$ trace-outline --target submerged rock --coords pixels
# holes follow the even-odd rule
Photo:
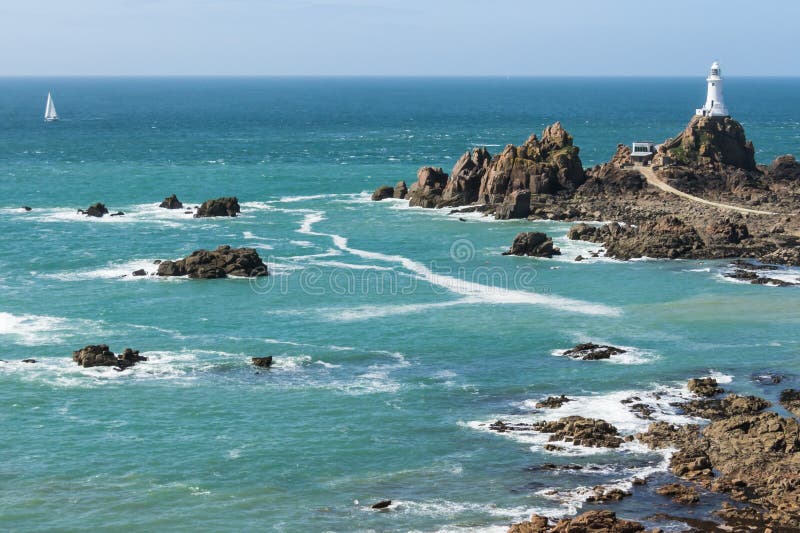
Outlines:
[[[224,278],[228,276],[243,277],[256,277],[269,275],[267,268],[255,249],[249,248],[232,248],[227,245],[221,245],[215,251],[197,250],[187,257],[176,261],[165,260],[159,264],[157,274],[161,276],[182,276],[187,275],[191,278],[204,279]]]
[[[21,209],[25,210],[27,212],[33,211],[31,210],[33,209],[29,206],[26,205],[21,207]]]
[[[564,394],[560,396],[551,396],[539,402],[534,406],[537,408],[557,408],[561,407],[565,403],[570,402],[574,400],[565,396]]]
[[[206,200],[197,210],[194,216],[195,218],[210,217],[235,217],[240,212],[240,208],[237,197],[221,197],[221,198]]]
[[[697,503],[699,499],[698,491],[695,487],[678,483],[672,483],[659,487],[656,491],[657,494],[670,497],[673,502],[685,505]]]
[[[517,235],[514,240],[510,249],[502,254],[506,255],[529,256],[550,258],[561,253],[559,248],[554,246],[552,239],[545,234],[540,232],[522,232]]]
[[[589,360],[594,360],[609,359],[611,356],[626,353],[626,350],[608,345],[599,345],[592,343],[584,343],[578,345],[571,349],[565,351],[563,355],[567,356],[574,359]]]
[[[32,358],[25,358],[27,359],[22,359],[21,362],[24,363],[33,364],[37,362],[37,360]]]
[[[170,196],[165,198],[161,203],[159,207],[167,209],[182,209],[183,207],[182,201],[181,203],[175,194],[173,194]]]

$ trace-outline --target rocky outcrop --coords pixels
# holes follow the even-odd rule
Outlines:
[[[626,353],[626,350],[608,345],[599,345],[592,343],[584,343],[578,345],[571,349],[565,351],[563,355],[571,358],[585,360],[594,360],[609,359],[611,356]]]
[[[200,249],[194,252],[188,257],[175,261],[166,260],[159,263],[157,274],[161,276],[182,276],[187,275],[191,278],[206,279],[224,278],[229,276],[244,277],[268,276],[267,266],[263,262],[255,249],[249,248],[233,248],[223,245],[212,251]]]
[[[755,414],[771,406],[770,402],[755,396],[740,396],[735,394],[731,394],[721,399],[713,399],[691,400],[677,405],[687,414],[712,420],[716,420],[738,415],[749,414]]]
[[[569,402],[574,400],[569,398],[564,395],[558,396],[551,396],[539,402],[534,406],[537,408],[559,408],[565,403]]]
[[[371,200],[374,201],[380,201],[389,198],[393,198],[395,191],[393,187],[384,185],[379,187],[372,193]]]
[[[104,215],[109,213],[109,211],[103,203],[98,202],[90,206],[85,210],[81,209],[77,209],[79,214],[83,214],[87,216],[100,218]]]
[[[110,351],[108,346],[104,344],[102,345],[89,345],[79,350],[74,351],[72,359],[81,366],[85,367],[108,366],[123,370],[132,366],[138,362],[143,361],[147,361],[147,357],[139,355],[139,351],[126,348],[121,355],[116,355]]]
[[[222,197],[220,198],[207,200],[199,207],[194,215],[195,218],[212,217],[234,217],[241,212],[237,197]]]
[[[724,392],[722,388],[718,387],[716,379],[709,377],[704,378],[695,378],[689,379],[687,386],[688,390],[695,395],[708,398]]]
[[[670,497],[673,502],[685,505],[697,503],[699,500],[699,495],[696,487],[679,483],[671,483],[662,486],[655,490],[657,494]]]
[[[552,239],[545,234],[540,232],[522,232],[516,236],[509,250],[502,254],[506,255],[529,256],[551,258],[555,255],[560,255],[560,249],[554,246]]]
[[[440,203],[444,189],[447,184],[448,176],[441,168],[427,167],[422,167],[417,174],[417,180],[408,191],[409,205],[430,208],[436,207]]]
[[[175,194],[170,195],[172,196],[167,197],[160,203],[159,207],[167,209],[182,209],[183,207],[182,202],[180,202]]]
[[[541,140],[534,134],[521,146],[508,145],[492,162],[481,184],[479,192],[480,199],[487,203],[499,203],[509,194],[518,190],[529,190],[533,194],[553,194],[562,190],[573,191],[585,181],[585,175],[579,155],[579,149],[573,145],[573,139],[563,128],[559,122],[544,129]]]
[[[531,192],[525,189],[513,191],[506,195],[502,203],[496,206],[495,213],[495,218],[499,220],[517,219],[526,218],[531,214]]]
[[[577,416],[570,416],[554,421],[548,421],[538,422],[532,425],[536,431],[553,434],[549,437],[550,442],[562,441],[581,446],[594,447],[603,447],[618,448],[624,440],[619,437],[617,428],[605,421]]]
[[[491,161],[491,154],[484,148],[474,148],[471,152],[467,151],[457,162],[452,169],[451,176],[442,194],[442,202],[446,205],[466,205],[478,201],[481,183],[489,169]]]
[[[675,259],[680,258],[716,258],[737,257],[742,254],[746,241],[750,236],[747,226],[735,220],[724,218],[702,226],[691,225],[676,216],[664,215],[651,220],[646,220],[637,226],[623,226],[614,222],[597,228],[582,223],[572,227],[567,234],[569,238],[601,243],[605,245],[607,256],[625,260],[642,257]]]
[[[608,510],[593,510],[581,514],[575,517],[562,519],[553,525],[549,525],[548,518],[540,515],[532,515],[530,520],[512,525],[507,533],[635,533],[645,531],[645,527],[637,522],[617,518],[615,512]]]
[[[796,416],[800,416],[800,390],[786,389],[781,392],[779,399],[780,404],[790,412]]]
[[[694,116],[681,134],[661,145],[659,152],[654,159],[654,164],[662,164],[666,155],[672,161],[689,166],[725,165],[747,170],[752,170],[756,169],[753,144],[746,140],[744,129],[740,123],[729,117],[710,117]]]
[[[405,199],[408,193],[408,188],[405,181],[400,181],[394,186],[393,191],[393,198],[398,199]]]

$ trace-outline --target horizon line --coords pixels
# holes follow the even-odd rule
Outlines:
[[[677,78],[696,79],[702,76],[685,74],[673,75],[654,74],[650,75],[616,74],[588,75],[556,74],[514,75],[454,75],[416,74],[142,74],[137,74],[0,74],[0,79],[34,79],[57,78],[156,78],[196,78],[243,79],[340,79],[344,78],[361,79],[507,79],[616,79],[624,78],[633,79],[673,79]],[[760,78],[787,79],[795,79],[800,78],[800,74],[787,75],[783,74],[747,74],[731,75],[727,74],[724,79]]]

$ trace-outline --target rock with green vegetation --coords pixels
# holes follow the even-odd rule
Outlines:
[[[658,164],[664,161],[664,156],[668,156],[674,162],[689,166],[725,165],[747,170],[752,170],[756,169],[753,144],[746,139],[743,126],[735,120],[729,117],[710,117],[694,116],[686,129],[673,139],[667,141],[660,148],[654,162]]]

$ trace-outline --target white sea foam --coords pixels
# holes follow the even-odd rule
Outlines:
[[[433,309],[443,308],[472,303],[476,303],[471,299],[462,299],[445,302],[439,302],[412,304],[392,305],[368,305],[352,308],[339,308],[321,309],[320,311],[327,320],[347,322],[365,320],[390,316],[418,313]]]
[[[551,516],[558,512],[554,509],[531,509],[527,507],[519,507],[509,508],[499,507],[493,504],[465,502],[456,502],[443,499],[434,499],[421,501],[405,500],[393,500],[390,509],[400,515],[407,514],[442,519],[455,519],[461,514],[481,514],[516,521],[526,520],[532,512],[551,513]],[[369,506],[362,506],[364,510],[371,510]]]
[[[325,219],[324,212],[314,211],[305,215],[300,227],[297,231],[299,233],[309,235],[323,235],[312,231],[313,225]]]
[[[0,312],[0,334],[5,340],[20,345],[33,346],[51,344],[61,344],[71,337],[78,334],[87,334],[102,335],[107,333],[101,322],[81,319],[72,319],[42,315],[27,314],[17,315],[6,312]]]
[[[291,203],[322,199],[329,198],[334,198],[342,196],[341,194],[318,194],[314,195],[310,195],[288,196],[281,197],[277,202],[284,203]]]
[[[312,243],[312,242],[304,240],[291,240],[290,239],[289,244],[296,246],[307,248],[316,246]]]
[[[538,294],[532,292],[489,286],[445,275],[437,274],[419,262],[403,257],[361,250],[349,247],[347,238],[337,235],[329,235],[332,239],[335,246],[341,250],[366,259],[397,263],[417,275],[421,279],[431,284],[484,303],[523,304],[541,305],[556,309],[592,315],[618,316],[622,313],[619,309],[599,304],[550,295]]]
[[[157,272],[158,267],[152,259],[136,259],[131,261],[121,262],[109,262],[103,267],[95,269],[73,271],[45,274],[39,274],[42,278],[55,279],[62,281],[78,281],[98,279],[120,279],[128,281],[139,281],[147,279],[157,279],[164,280],[169,278],[150,276]],[[142,268],[148,274],[144,276],[133,276],[131,273]]]

